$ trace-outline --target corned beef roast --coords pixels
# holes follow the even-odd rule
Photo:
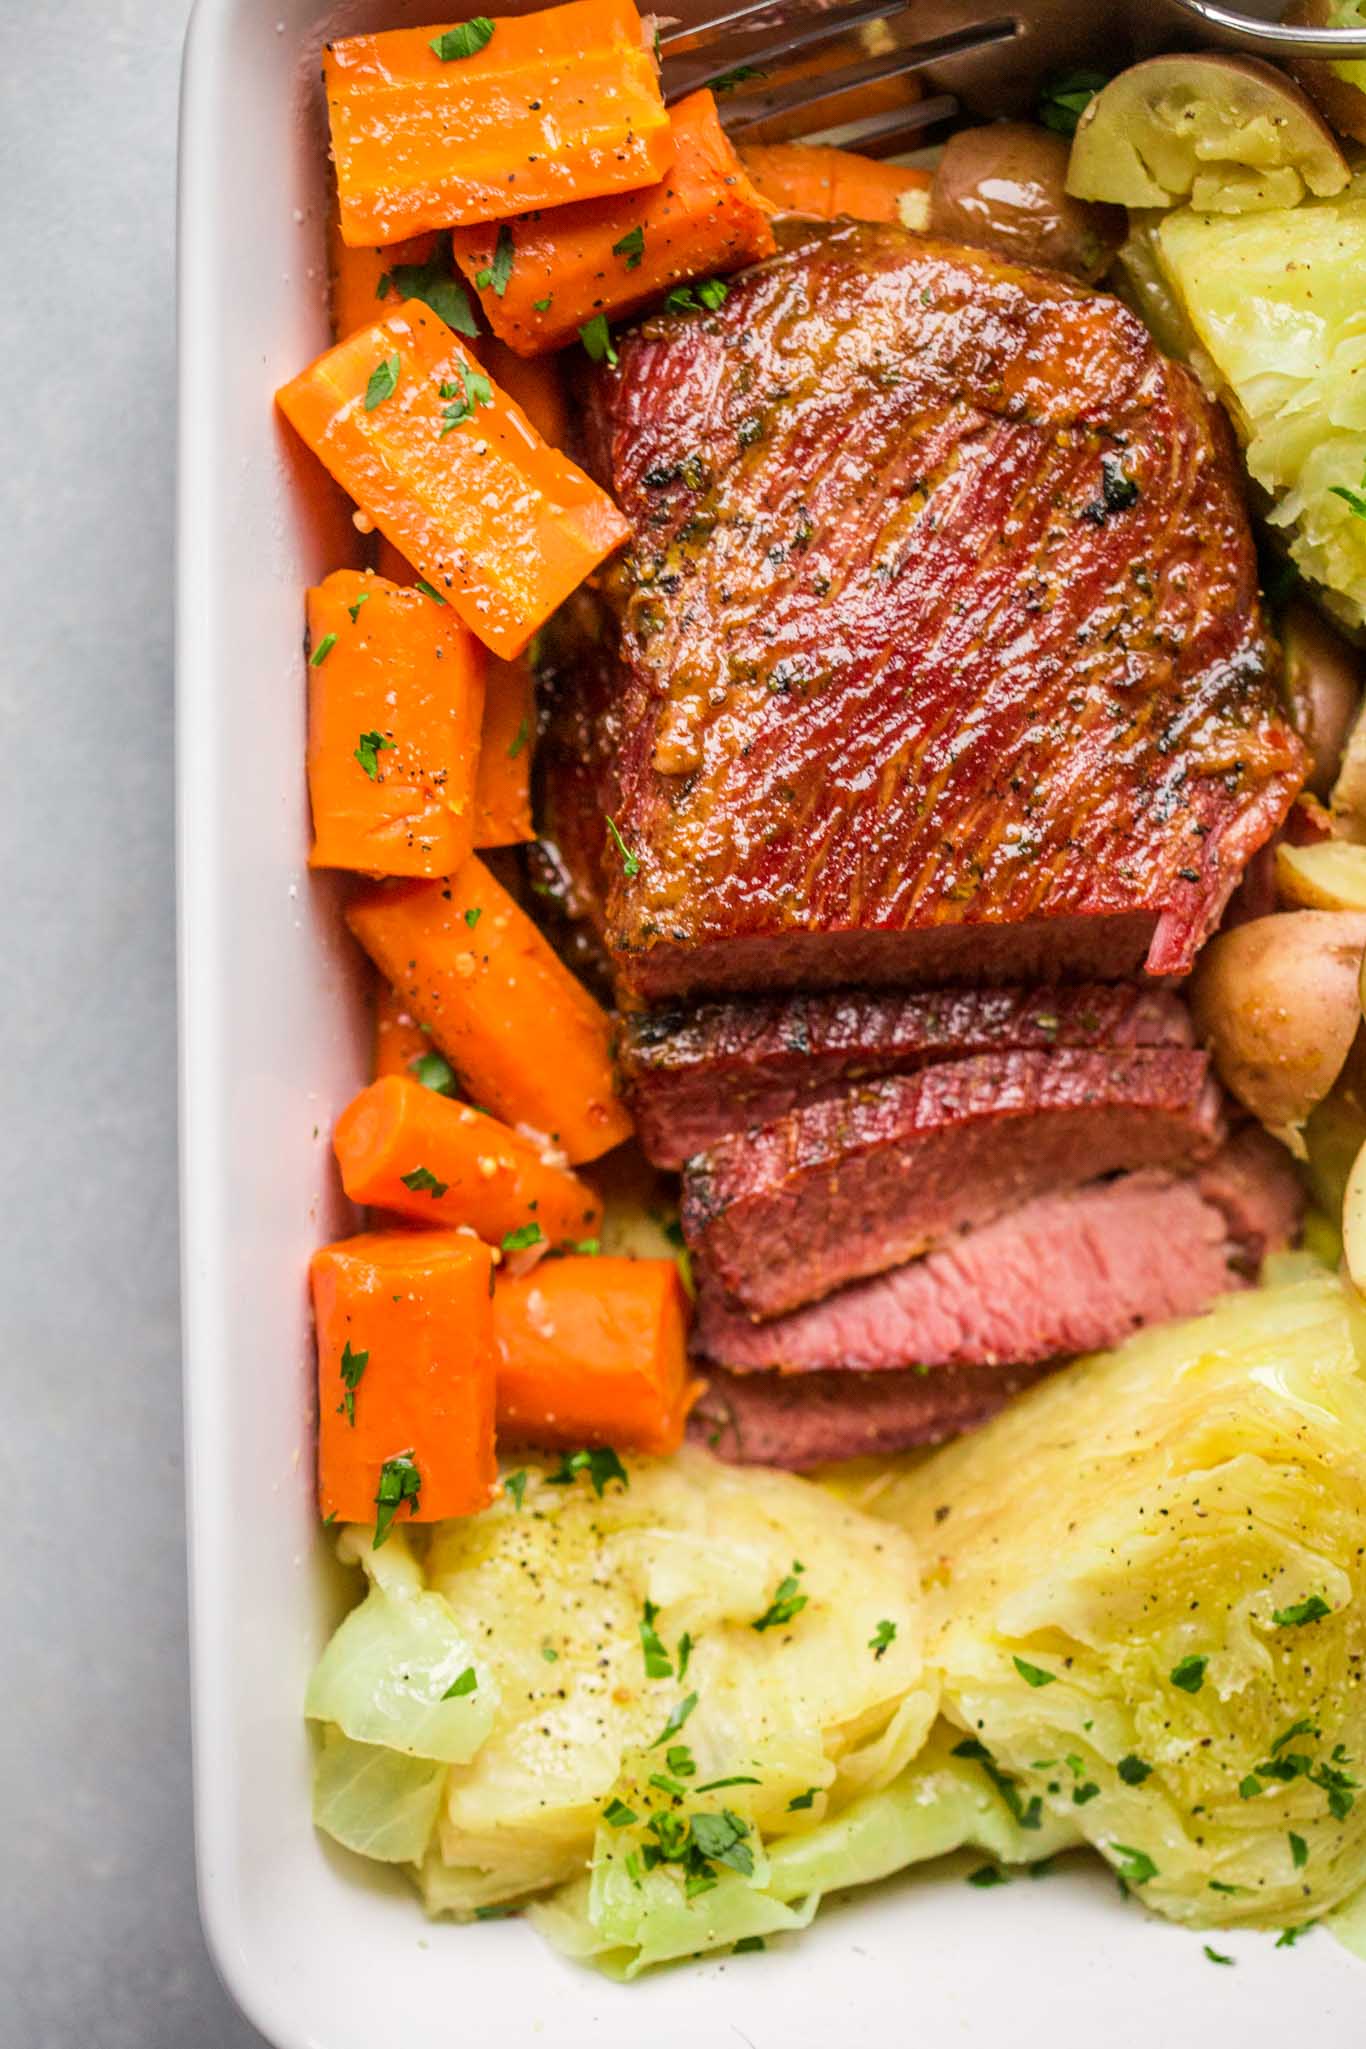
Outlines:
[[[925,991],[834,991],[704,1003],[689,1009],[632,1013],[621,1021],[617,1046],[618,1071],[641,1145],[655,1166],[676,1169],[726,1135],[773,1122],[800,1104],[833,1096],[849,1081],[913,1072],[937,1061],[980,1053],[1077,1047],[1191,1046],[1195,1039],[1189,1013],[1178,997],[1161,985],[1082,983]]]
[[[940,1441],[984,1421],[1064,1356],[1118,1342],[1148,1322],[1198,1313],[1225,1289],[1245,1284],[1266,1251],[1286,1242],[1298,1222],[1301,1194],[1285,1153],[1250,1128],[1237,1136],[1201,1173],[1183,1179],[1151,1171],[1127,1175],[1067,1194],[1043,1198],[923,1259],[769,1324],[751,1324],[705,1299],[696,1334],[708,1385],[689,1422],[690,1435],[731,1460],[803,1467]],[[717,1368],[717,1356],[741,1370]]]
[[[618,340],[620,365],[591,375],[584,423],[585,459],[628,517],[635,537],[604,578],[605,607],[560,666],[543,753],[550,834],[600,924],[622,992],[644,1002],[736,989],[1184,973],[1249,859],[1284,816],[1303,778],[1303,750],[1276,708],[1272,657],[1227,425],[1186,369],[1167,360],[1120,302],[1052,275],[882,225],[806,226],[733,286],[720,310],[657,315]]]

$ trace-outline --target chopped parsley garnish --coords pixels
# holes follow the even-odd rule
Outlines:
[[[454,1072],[442,1054],[433,1051],[416,1056],[409,1064],[410,1070],[421,1085],[434,1092],[449,1096],[455,1094],[456,1082]]]
[[[1332,494],[1337,496],[1345,502],[1356,517],[1366,520],[1366,472],[1363,472],[1362,488],[1358,489],[1335,485],[1329,487]]]
[[[528,1475],[525,1469],[521,1469],[504,1477],[502,1483],[504,1492],[513,1499],[516,1510],[520,1512],[523,1504]]]
[[[734,1943],[732,1951],[735,1955],[764,1952],[767,1947],[763,1936],[751,1935],[740,1938]]]
[[[505,1234],[501,1241],[501,1249],[507,1252],[514,1252],[526,1249],[544,1242],[544,1234],[539,1223],[532,1221]]]
[[[1239,1797],[1245,1800],[1256,1797],[1264,1790],[1261,1780],[1254,1775],[1249,1774],[1240,1781],[1238,1788]]]
[[[681,1729],[697,1706],[698,1698],[697,1693],[691,1692],[675,1705],[660,1733],[648,1747],[652,1749],[658,1748]]]
[[[403,1185],[414,1193],[427,1192],[434,1200],[443,1197],[447,1192],[449,1184],[441,1181],[425,1166],[420,1165],[413,1170],[399,1177]]]
[[[353,757],[371,780],[378,780],[378,756],[381,751],[394,749],[395,743],[376,730],[360,734]]]
[[[1274,1946],[1276,1949],[1293,1947],[1298,1940],[1313,1931],[1313,1923],[1287,1927],[1281,1931]]]
[[[442,1700],[464,1697],[477,1689],[478,1681],[474,1666],[467,1666],[441,1696]]]
[[[1301,1601],[1288,1607],[1275,1610],[1272,1618],[1275,1626],[1279,1628],[1303,1626],[1326,1618],[1333,1612],[1329,1604],[1317,1594],[1312,1594]]]
[[[541,1653],[543,1660],[549,1663],[559,1662],[559,1650],[548,1644],[542,1646]]]
[[[812,1786],[788,1801],[788,1811],[799,1811],[813,1808],[818,1789]]]
[[[371,594],[367,591],[362,593],[354,602],[346,607],[352,623],[356,623],[360,609],[364,606]]]
[[[579,335],[583,346],[590,359],[596,363],[605,362],[614,368],[619,360],[605,315],[597,314],[579,328]]]
[[[1317,1739],[1321,1733],[1309,1717],[1301,1717],[1275,1738],[1271,1746],[1271,1755],[1275,1756],[1298,1735],[1309,1735]]]
[[[676,1654],[677,1662],[677,1678],[681,1682],[685,1676],[693,1648],[693,1640],[688,1632],[684,1632],[679,1641]]]
[[[505,221],[499,224],[492,263],[476,273],[475,284],[480,291],[491,289],[498,298],[504,297],[513,267],[515,252],[510,225]]]
[[[414,587],[420,592],[439,606],[444,606],[447,602],[443,595],[432,586],[430,582],[425,579],[419,578]]]
[[[440,397],[452,401],[445,406],[441,431],[442,438],[473,415],[476,407],[490,407],[493,402],[492,385],[486,376],[466,365],[461,365],[462,390],[452,382],[443,382],[439,389]]]
[[[1296,1869],[1303,1869],[1307,1862],[1309,1853],[1308,1845],[1305,1839],[1295,1832],[1291,1831],[1287,1835],[1293,1863]]]
[[[787,1626],[808,1603],[808,1596],[799,1592],[799,1575],[804,1569],[800,1563],[794,1561],[791,1572],[781,1581],[772,1600],[765,1612],[750,1625],[753,1630],[761,1633],[771,1628]]]
[[[514,761],[525,746],[528,738],[528,721],[524,716],[520,721],[514,737],[507,750],[507,758]]]
[[[640,864],[638,858],[628,847],[614,819],[608,814],[605,821],[610,835],[614,842],[622,859],[623,871],[628,878],[632,878],[639,873]]]
[[[369,1351],[352,1352],[349,1340],[345,1343],[340,1363],[340,1372],[346,1389],[341,1407],[350,1425],[354,1428],[355,1416],[355,1393],[369,1361]]]
[[[665,1774],[655,1773],[650,1776],[647,1784],[663,1792],[669,1797],[675,1799],[683,1799],[686,1789],[679,1781]]]
[[[601,1498],[609,1480],[619,1480],[624,1488],[629,1486],[629,1477],[615,1450],[609,1447],[599,1447],[562,1455],[560,1466],[556,1472],[546,1476],[546,1485],[571,1486],[580,1474],[586,1471],[597,1497]]]
[[[710,90],[715,94],[725,94],[738,89],[743,83],[765,81],[769,74],[761,68],[746,64],[741,64],[711,81]]]
[[[375,1501],[377,1511],[373,1547],[378,1550],[386,1540],[395,1517],[404,1501],[411,1503],[412,1513],[416,1513],[420,1503],[421,1476],[410,1452],[398,1455],[384,1462],[381,1468]]]
[[[1079,1806],[1087,1804],[1094,1798],[1099,1796],[1101,1789],[1097,1783],[1088,1781],[1075,1786],[1073,1792],[1073,1804]]]
[[[655,1628],[659,1607],[647,1599],[644,1604],[643,1618],[639,1625],[646,1677],[651,1678],[671,1678],[674,1673],[673,1663]]]
[[[709,1862],[723,1865],[746,1877],[753,1875],[754,1863],[752,1850],[744,1839],[750,1834],[749,1825],[729,1810],[723,1809],[720,1814],[699,1813],[693,1816],[691,1822],[691,1838],[700,1854]]]
[[[511,1918],[519,1918],[521,1911],[519,1907],[511,1903],[500,1903],[475,1907],[474,1914],[477,1921],[494,1921]]]
[[[329,632],[322,637],[310,656],[310,666],[316,668],[324,662],[336,643],[338,637],[336,632]]]
[[[1230,1966],[1234,1965],[1235,1959],[1228,1955],[1217,1951],[1206,1943],[1203,1947],[1203,1953],[1208,1960],[1217,1965]]]
[[[698,1795],[739,1785],[757,1785],[761,1783],[760,1777],[752,1775],[732,1775],[702,1784],[695,1789]]]
[[[888,1619],[882,1619],[876,1625],[873,1636],[869,1639],[867,1647],[873,1650],[876,1661],[880,1661],[885,1652],[896,1639],[897,1631],[896,1624]]]
[[[1176,1687],[1193,1695],[1199,1692],[1203,1684],[1209,1657],[1202,1654],[1189,1654],[1178,1661],[1169,1674],[1170,1682]]]
[[[644,248],[644,231],[642,225],[637,225],[612,245],[612,253],[623,258],[627,271],[633,270],[638,267],[642,259]]]
[[[1058,1676],[1023,1659],[1017,1655],[1012,1658],[1015,1669],[1031,1688],[1040,1688],[1055,1682]]]
[[[533,310],[543,313],[549,310],[552,300],[552,295],[548,295],[543,298],[533,301]]]
[[[1116,1768],[1119,1778],[1126,1784],[1133,1786],[1141,1785],[1151,1773],[1153,1768],[1135,1755],[1130,1754],[1120,1760]]]
[[[381,360],[372,372],[368,380],[364,400],[364,411],[368,413],[374,410],[392,395],[398,383],[401,367],[401,359],[397,352]]]
[[[1140,1849],[1113,1842],[1110,1847],[1113,1854],[1120,1864],[1121,1873],[1126,1882],[1135,1886],[1142,1886],[1158,1874],[1158,1868],[1149,1855]]]
[[[485,17],[475,17],[469,21],[458,24],[430,40],[429,47],[440,61],[449,62],[469,58],[486,47],[494,33],[494,22]]]
[[[722,279],[714,278],[675,287],[667,295],[664,302],[664,311],[673,312],[696,310],[700,307],[712,311],[717,311],[727,298],[729,289]]]
[[[1008,1876],[996,1865],[984,1865],[967,1874],[966,1883],[980,1889],[986,1889],[1008,1883]]]
[[[999,1769],[986,1747],[977,1739],[968,1737],[953,1746],[952,1754],[977,1762],[1001,1795],[1018,1827],[1034,1830],[1041,1827],[1042,1797],[1033,1794],[1026,1805],[1015,1782]]]
[[[619,1829],[631,1825],[638,1819],[636,1812],[618,1798],[613,1798],[603,1813],[603,1818],[611,1827]]]
[[[696,1763],[689,1746],[685,1744],[671,1745],[666,1752],[666,1764],[669,1771],[680,1778],[695,1777]],[[710,1789],[704,1787],[696,1790],[703,1791]]]
[[[469,338],[476,338],[479,331],[464,286],[449,273],[443,251],[439,251],[424,265],[397,265],[382,275],[377,288],[377,297],[384,298],[391,287],[400,298],[421,300],[456,332]]]
[[[1246,1890],[1245,1888],[1216,1879],[1210,1879],[1208,1883],[1209,1889],[1225,1895],[1237,1895]]]
[[[1055,132],[1068,136],[1075,134],[1080,117],[1089,103],[1108,81],[1106,74],[1088,70],[1078,70],[1055,76],[1045,82],[1039,101],[1038,115],[1042,125]]]
[[[482,907],[472,906],[464,911],[464,921],[469,929],[473,929],[478,923],[482,915]]]

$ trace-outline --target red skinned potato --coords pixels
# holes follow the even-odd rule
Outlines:
[[[1237,1100],[1302,1157],[1300,1129],[1311,1112],[1328,1095],[1347,1061],[1362,1020],[1358,983],[1366,941],[1366,913],[1305,910],[1259,918],[1218,935],[1204,950],[1189,986],[1198,1035],[1210,1049],[1222,1080]]]
[[[1308,602],[1297,600],[1288,606],[1278,625],[1284,654],[1284,683],[1289,713],[1312,758],[1306,788],[1315,796],[1326,801],[1334,789],[1362,695],[1362,658]]]
[[[931,185],[928,230],[933,235],[991,250],[1013,260],[1064,272],[1089,284],[1105,274],[1128,229],[1125,210],[1072,197],[1065,188],[1070,152],[1067,138],[1030,124],[1005,122],[954,133],[945,146]]]
[[[1313,100],[1329,124],[1341,134],[1366,145],[1366,60],[1340,66],[1322,59],[1289,58],[1286,66]],[[1341,0],[1293,0],[1282,18],[1287,25],[1311,28],[1364,25],[1354,6]]]

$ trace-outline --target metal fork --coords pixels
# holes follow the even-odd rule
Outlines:
[[[680,13],[666,17],[659,39],[666,96],[671,101],[704,85],[721,89],[724,124],[735,135],[778,124],[783,132],[885,155],[912,148],[962,111],[982,119],[1032,110],[1043,79],[1050,73],[1092,67],[1106,71],[1158,50],[1195,44],[1275,57],[1366,58],[1366,29],[1296,29],[1203,0],[1121,0],[1121,4],[1088,4],[1088,0],[1028,0],[1028,4],[991,6],[991,0],[740,0],[719,14],[707,12],[708,0],[676,0]],[[907,103],[832,124],[832,102],[851,92],[918,75],[925,90]]]

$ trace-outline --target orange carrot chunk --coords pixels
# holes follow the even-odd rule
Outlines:
[[[396,1521],[432,1521],[475,1513],[487,1505],[494,1492],[495,1357],[492,1344],[492,1252],[474,1237],[450,1232],[379,1231],[330,1244],[314,1253],[310,1271],[317,1340],[319,1407],[318,1481],[321,1514],[374,1526],[380,1542]]]
[[[408,561],[492,650],[506,659],[518,654],[549,615],[627,535],[628,527],[609,498],[563,455],[547,446],[518,407],[492,384],[466,345],[421,301],[408,300],[399,311],[339,343],[276,395],[282,411],[325,466]]]
[[[417,1063],[434,1053],[430,1039],[411,1016],[395,991],[377,976],[374,1003],[375,1026],[373,1050],[373,1073],[376,1080],[392,1074],[409,1078],[415,1076]],[[436,1053],[435,1058],[445,1066],[444,1057]]]
[[[484,650],[451,610],[369,572],[336,571],[308,593],[309,667],[308,772],[315,838],[310,865],[389,875],[442,875],[461,863],[473,846],[477,765],[484,704]]]
[[[712,94],[702,90],[681,101],[671,114],[675,151],[673,165],[658,185],[638,193],[531,213],[498,228],[486,223],[454,231],[452,247],[457,265],[478,289],[482,308],[496,335],[522,355],[533,355],[575,341],[581,328],[598,316],[611,320],[632,312],[671,287],[734,269],[772,253],[775,245],[768,211],[720,124]]]
[[[324,78],[339,193],[342,236],[352,245],[386,244],[427,229],[503,216],[656,183],[668,166],[673,148],[650,43],[631,0],[569,0],[569,4],[519,16],[348,37],[326,47]]]
[[[511,664],[490,660],[475,789],[474,843],[476,848],[498,847],[534,838],[531,810],[530,773],[536,721],[535,686],[529,662],[524,657]]]
[[[569,437],[569,416],[560,366],[553,357],[526,357],[493,336],[481,336],[473,346],[491,379],[516,404],[520,406],[544,440],[553,448],[564,448]]]
[[[415,1078],[390,1075],[364,1088],[340,1114],[334,1132],[334,1146],[346,1192],[354,1202],[376,1206],[419,1224],[470,1228],[490,1244],[512,1250],[576,1243],[593,1236],[601,1221],[601,1205],[592,1190],[562,1166],[546,1159],[544,1149],[489,1115],[426,1087]]]
[[[839,148],[800,144],[776,144],[747,146],[741,153],[745,167],[758,192],[780,213],[818,219],[847,217],[864,221],[898,223],[903,217],[899,203],[905,193],[927,192],[932,181],[930,172],[871,159]]]
[[[600,1445],[658,1454],[672,1453],[681,1443],[687,1413],[701,1386],[690,1377],[687,1354],[687,1298],[674,1261],[583,1256],[546,1260],[520,1279],[500,1271],[494,1285],[494,1333],[497,1362],[497,1414],[499,1435],[534,1447],[557,1448]]]
[[[572,1163],[594,1159],[629,1136],[632,1124],[614,1088],[609,1018],[556,955],[541,932],[475,856],[443,882],[387,885],[361,890],[345,914],[352,931],[460,1075],[472,1099],[509,1124],[526,1126],[563,1151]]]
[[[384,247],[351,248],[341,238],[339,217],[334,213],[328,223],[330,306],[334,340],[341,340],[395,308],[413,293],[401,287],[415,272],[437,278],[444,267],[442,238],[432,232]]]

